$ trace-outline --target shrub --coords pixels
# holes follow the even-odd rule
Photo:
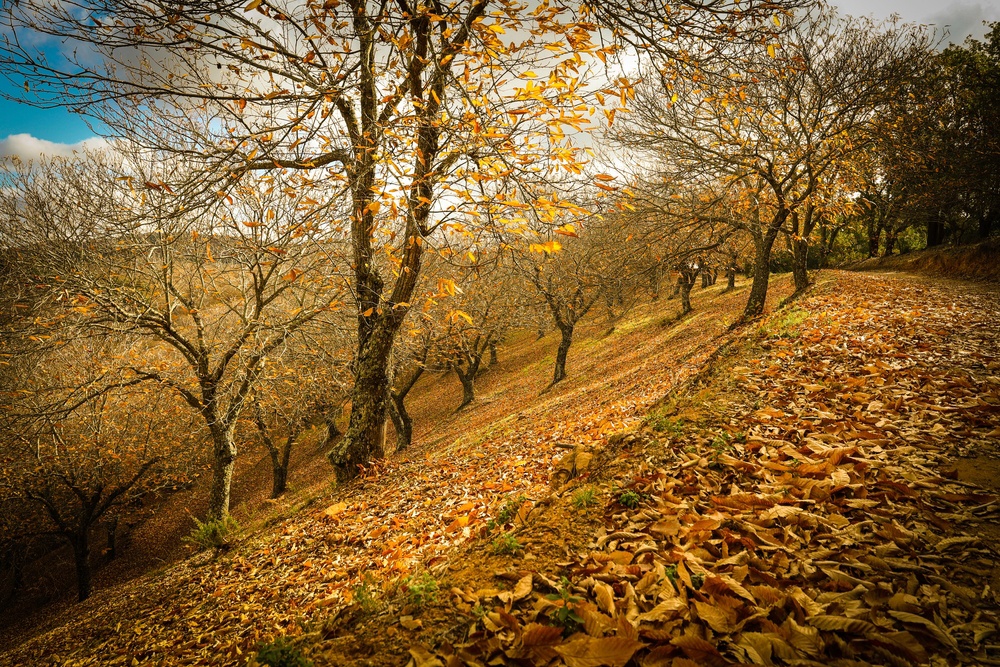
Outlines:
[[[490,519],[487,523],[487,531],[489,532],[498,527],[502,527],[510,523],[516,516],[521,507],[527,500],[527,495],[521,494],[515,497],[509,497],[501,507],[495,518]]]
[[[545,595],[546,600],[558,603],[556,607],[548,613],[550,620],[562,627],[567,634],[571,634],[579,630],[583,625],[584,621],[576,612],[575,607],[582,599],[571,594],[569,581],[566,577],[562,577],[557,593]]]
[[[592,488],[587,488],[583,489],[580,489],[573,494],[572,498],[572,502],[575,508],[579,509],[583,509],[593,505],[597,504],[596,491]]]
[[[228,515],[222,519],[203,522],[193,519],[196,525],[188,537],[184,537],[183,541],[193,544],[201,550],[212,549],[225,549],[229,547],[233,538],[239,529],[238,523],[232,516]]]
[[[409,603],[418,607],[436,601],[439,588],[436,580],[428,573],[425,572],[419,577],[412,575],[403,580],[403,586],[406,591],[407,599]]]
[[[381,606],[379,599],[379,592],[374,579],[370,574],[366,574],[361,582],[354,587],[353,591],[355,600],[364,612],[371,613],[378,611]]]
[[[619,498],[619,501],[622,506],[632,509],[636,509],[643,499],[643,495],[641,493],[631,490],[629,490],[622,493]]]
[[[493,540],[491,547],[494,554],[501,555],[505,554],[512,555],[522,551],[522,547],[516,538],[510,533],[506,533]]]
[[[313,667],[313,663],[304,656],[298,648],[293,645],[289,639],[282,637],[268,643],[261,644],[258,649],[256,660],[258,664],[274,667]]]

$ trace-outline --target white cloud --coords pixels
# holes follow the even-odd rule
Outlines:
[[[0,158],[17,156],[24,160],[34,160],[43,155],[49,157],[66,157],[85,150],[101,149],[107,146],[108,142],[102,138],[96,137],[72,144],[59,143],[37,138],[29,134],[23,133],[10,135],[4,139],[0,140]]]

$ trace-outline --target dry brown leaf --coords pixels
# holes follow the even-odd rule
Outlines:
[[[530,623],[524,629],[522,635],[522,644],[526,647],[551,646],[559,643],[562,636],[562,629],[558,627],[542,625],[537,623]]]
[[[888,613],[902,622],[921,626],[925,628],[941,643],[957,651],[958,645],[955,639],[946,631],[933,622],[919,615],[903,611],[897,611],[893,610]]]
[[[613,618],[616,614],[614,598],[614,592],[610,585],[600,581],[595,582],[594,591],[597,601],[598,608]]]
[[[732,610],[723,608],[709,603],[698,601],[694,601],[694,605],[697,611],[698,617],[705,622],[716,632],[722,634],[726,634],[732,632],[734,628],[735,618],[735,614]]]
[[[597,638],[580,636],[571,642],[555,647],[555,651],[561,656],[568,667],[623,667],[638,649],[645,647],[644,643],[619,637]]]

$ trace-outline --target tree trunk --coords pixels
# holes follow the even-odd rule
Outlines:
[[[708,287],[712,284],[711,271],[705,267],[702,267],[701,272],[701,288],[704,289]]]
[[[109,560],[114,560],[117,556],[117,537],[119,520],[119,516],[114,516],[104,522],[107,533],[107,548]]]
[[[989,238],[995,225],[995,219],[999,216],[990,210],[989,212],[982,214],[979,219],[978,230],[978,240],[985,240]]]
[[[286,463],[284,466],[279,463],[277,452],[272,452],[272,485],[271,498],[274,499],[279,497],[286,491],[287,487],[288,468]]]
[[[74,554],[78,591],[78,600],[82,602],[88,598],[92,591],[92,574],[89,559],[90,553],[88,529],[85,529],[71,538]]]
[[[342,435],[337,425],[341,410],[337,409],[336,411],[328,411],[324,413],[324,421],[327,428],[327,433],[326,438],[323,444],[324,448],[332,446],[334,440]]]
[[[463,389],[463,397],[462,402],[456,410],[456,412],[462,409],[475,400],[475,390],[474,383],[479,371],[482,359],[478,340],[474,345],[475,352],[470,355],[467,354],[464,360],[466,368],[463,372],[461,361],[455,365],[455,370],[461,382]]]
[[[233,472],[237,453],[234,441],[232,426],[211,426],[214,448],[213,473],[207,519],[211,521],[224,519],[229,513]]]
[[[269,446],[269,451],[272,462],[272,486],[271,499],[277,498],[286,492],[289,469],[290,455],[291,450],[294,443],[295,435],[290,433],[288,438],[285,443],[280,449],[272,445]]]
[[[461,383],[463,391],[463,397],[461,403],[456,410],[456,412],[461,410],[475,400],[474,383],[474,376],[470,370],[468,373],[463,373],[457,365],[455,369]]]
[[[885,247],[883,253],[883,257],[887,257],[892,255],[894,251],[897,238],[897,233],[887,232],[885,240]]]
[[[389,383],[388,372],[389,355],[396,329],[389,320],[381,320],[372,329],[366,340],[361,344],[356,366],[355,379],[351,402],[352,406],[348,431],[344,437],[331,451],[328,457],[336,472],[338,482],[343,483],[353,479],[360,471],[360,467],[381,453],[385,422]]]
[[[879,249],[881,233],[882,229],[871,220],[868,225],[868,256],[871,258],[877,257]]]
[[[805,238],[792,238],[793,264],[793,274],[796,293],[803,291],[809,286],[808,269],[808,240]]]
[[[695,276],[691,275],[689,279],[684,279],[679,283],[679,287],[682,306],[682,316],[692,312],[692,307],[690,299],[690,295],[696,280]]]
[[[392,420],[396,434],[396,451],[402,451],[409,447],[412,442],[412,420],[407,411],[405,405],[405,396],[400,396],[394,393],[390,395],[389,409],[389,413]]]
[[[928,248],[938,246],[942,244],[944,239],[943,226],[938,216],[934,215],[928,220],[927,229],[927,235],[926,244]]]
[[[773,244],[782,225],[772,225],[767,228],[764,235],[754,237],[755,249],[755,258],[753,266],[753,280],[749,297],[742,317],[744,321],[760,316],[764,310],[767,295],[770,271],[769,266]]]
[[[735,284],[737,271],[735,265],[730,265],[726,270],[727,280],[727,284],[726,291],[730,291],[735,289]]]
[[[491,368],[498,363],[498,345],[496,341],[491,341],[489,344],[490,357],[489,362],[489,367]]]
[[[565,379],[566,375],[566,363],[568,352],[572,343],[573,330],[575,325],[571,324],[560,327],[561,333],[561,340],[557,351],[554,375],[552,382],[553,385]]]

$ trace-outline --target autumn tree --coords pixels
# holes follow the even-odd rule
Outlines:
[[[41,100],[67,95],[113,128],[133,126],[140,117],[147,125],[180,129],[183,139],[158,133],[148,134],[156,150],[181,151],[203,164],[202,175],[172,189],[230,192],[251,172],[301,172],[306,179],[323,180],[345,196],[357,330],[350,427],[330,455],[341,479],[351,478],[372,455],[384,420],[390,351],[407,312],[427,248],[442,225],[473,205],[474,183],[515,181],[518,175],[573,168],[580,159],[561,127],[583,125],[581,56],[602,51],[591,39],[597,27],[558,7],[530,8],[504,0],[479,0],[459,4],[345,1],[202,3],[190,6],[158,0],[53,5],[36,1],[4,9],[15,31],[56,35],[84,44],[100,55],[63,67],[39,64],[37,55],[8,40],[0,60],[26,77]],[[491,197],[507,195],[539,208],[558,207],[552,200],[536,201],[529,190],[497,187]],[[210,121],[196,134],[187,129],[192,108]]]
[[[516,183],[520,176],[579,169],[581,158],[566,130],[586,130],[589,107],[584,92],[590,64],[615,54],[616,45],[600,46],[595,37],[607,25],[619,37],[634,29],[654,29],[657,45],[677,32],[714,40],[769,19],[784,2],[684,2],[680,13],[651,2],[518,4],[509,0],[475,0],[465,3],[368,2],[364,0],[214,2],[185,5],[165,0],[70,0],[55,5],[44,0],[22,0],[3,9],[12,37],[0,45],[0,61],[13,77],[26,79],[30,102],[66,105],[96,115],[111,129],[150,125],[179,132],[143,132],[154,149],[182,152],[203,164],[202,176],[185,182],[184,189],[227,191],[252,171],[296,171],[328,182],[347,197],[357,326],[356,368],[349,430],[330,456],[341,478],[348,479],[372,455],[385,413],[385,390],[392,344],[405,318],[426,250],[440,226],[474,202],[478,183]],[[48,61],[26,45],[41,34],[75,43],[79,57],[64,63]],[[506,196],[537,209],[558,209],[558,199],[536,197],[531,187],[492,187],[491,196]],[[192,114],[208,120],[197,132],[189,129]],[[608,86],[605,94],[614,97],[627,80]],[[383,255],[392,258],[390,269],[379,265]],[[518,230],[516,218],[500,226]]]
[[[750,234],[755,246],[754,279],[743,318],[753,318],[762,312],[767,292],[771,252],[776,239],[788,228],[790,217],[812,199],[833,167],[856,152],[862,131],[898,89],[896,83],[912,71],[914,61],[927,52],[927,39],[920,31],[890,25],[876,28],[867,21],[840,19],[829,9],[814,9],[791,19],[780,43],[734,47],[727,58],[714,58],[696,79],[670,78],[654,71],[638,92],[633,115],[614,135],[621,144],[657,162],[653,178],[673,184],[682,183],[715,191],[708,198],[737,202],[746,214],[728,220],[732,227]],[[804,261],[809,233],[801,229],[794,239],[796,261]]]
[[[287,489],[292,451],[306,431],[317,425],[327,426],[333,409],[349,391],[349,376],[351,332],[346,330],[348,322],[339,322],[340,332],[328,321],[322,326],[304,327],[270,354],[252,389],[252,405],[247,416],[252,425],[249,429],[264,447],[271,461],[272,475],[272,499],[281,496]]]
[[[538,243],[524,243],[513,259],[521,274],[535,289],[560,335],[551,387],[566,378],[566,363],[576,327],[598,301],[609,284],[609,277],[622,269],[623,263],[614,262],[616,249],[598,242],[601,219],[596,216],[583,221],[576,218],[563,224],[552,233],[541,237]]]
[[[208,518],[218,519],[228,514],[232,476],[237,453],[234,431],[267,361],[297,330],[330,317],[343,298],[343,285],[336,275],[339,247],[336,228],[318,224],[302,201],[312,191],[292,190],[292,197],[272,176],[246,183],[204,205],[171,192],[162,169],[184,169],[168,161],[153,169],[141,160],[106,154],[19,168],[6,173],[10,185],[2,202],[6,222],[17,229],[14,252],[32,254],[37,272],[21,278],[66,306],[60,314],[42,313],[56,326],[70,319],[98,337],[143,336],[151,350],[119,359],[129,381],[154,383],[177,394],[201,419],[209,433],[213,467]]]
[[[164,493],[183,487],[191,478],[200,429],[190,427],[183,405],[171,394],[159,393],[154,386],[135,384],[116,371],[119,359],[135,341],[90,338],[84,335],[60,339],[62,344],[14,362],[20,373],[19,381],[4,387],[3,440],[0,444],[0,497],[4,505],[29,512],[24,523],[13,528],[13,536],[53,535],[72,547],[79,600],[87,599],[92,590],[92,541],[95,528],[102,523],[107,527],[109,547],[112,551],[119,523],[131,519],[137,507]]]

